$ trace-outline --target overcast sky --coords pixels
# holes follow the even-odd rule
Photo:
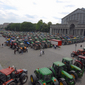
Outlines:
[[[61,18],[62,18],[78,8],[85,8],[85,0],[0,0],[0,24],[7,23],[12,23],[10,22],[17,23],[21,23],[25,21],[29,22],[36,23],[40,20],[41,20],[42,18],[43,22],[47,23],[51,21],[53,23],[51,24],[61,23]]]

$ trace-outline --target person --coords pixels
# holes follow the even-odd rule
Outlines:
[[[79,46],[82,47],[82,45]]]
[[[3,48],[3,44],[2,42],[2,46]]]
[[[28,46],[27,48],[27,53],[28,51]]]
[[[42,54],[44,54],[44,50],[43,48]]]
[[[23,49],[21,49],[21,53],[23,54]]]
[[[55,50],[56,49],[56,45],[54,45]]]
[[[14,49],[14,54],[16,54],[16,49]]]
[[[40,56],[42,56],[42,50],[40,48]]]

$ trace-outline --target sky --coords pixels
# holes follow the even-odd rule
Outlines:
[[[7,23],[21,23],[26,21],[27,22],[37,23],[39,20],[43,20],[43,22],[48,23],[48,22],[52,22],[52,24],[61,23],[61,19],[70,13],[78,8],[85,8],[85,0],[0,0],[0,24]]]

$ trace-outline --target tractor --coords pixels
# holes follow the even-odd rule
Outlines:
[[[20,54],[23,49],[23,52],[26,52],[27,50],[27,48],[24,43],[20,43],[18,46],[18,50],[17,50]]]
[[[83,72],[85,68],[85,56],[79,55],[75,61],[74,64],[75,65],[82,69]]]
[[[32,75],[30,75],[30,78],[32,85],[59,85],[59,84],[58,80],[54,77],[51,70],[48,69],[50,68],[45,67],[44,68],[40,68],[36,69]]]
[[[71,57],[74,57],[80,55],[85,55],[85,50],[81,49],[76,50],[78,51],[74,51],[71,53]]]
[[[73,59],[66,57],[62,59],[62,61],[65,65],[65,67],[66,65],[65,70],[74,77],[72,78],[75,78],[76,81],[77,79],[82,77],[83,75],[83,71],[78,67],[74,65],[73,64]]]
[[[5,69],[1,69],[0,72],[0,85],[15,85],[19,83],[20,81],[21,84],[25,84],[27,82],[28,78],[27,73],[28,73],[26,69],[20,69],[16,70],[16,68],[14,69],[13,67],[9,67]]]
[[[36,50],[41,49],[41,45],[40,41],[36,41],[32,44],[32,48]]]
[[[12,40],[10,43],[10,48],[11,48],[15,49],[17,46],[16,40]]]
[[[56,62],[55,61],[51,67],[48,67],[52,72],[55,78],[56,77],[58,80],[60,85],[75,85],[75,80],[72,75],[71,75],[65,71],[64,72],[65,66],[65,64],[59,61]]]

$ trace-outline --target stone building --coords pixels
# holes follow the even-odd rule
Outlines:
[[[52,34],[56,35],[57,33],[62,34],[73,35],[77,35],[75,36],[80,35],[84,35],[85,37],[85,9],[83,8],[79,9],[81,8],[79,8],[77,9],[63,18],[62,17],[62,21],[61,24],[51,25],[50,28],[50,34]]]

